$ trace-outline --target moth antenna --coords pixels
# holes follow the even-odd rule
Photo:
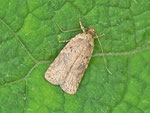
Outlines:
[[[81,28],[83,32],[84,33],[85,33],[85,29],[82,24],[81,21],[80,17],[79,19],[79,23]]]
[[[58,28],[63,32],[71,32],[81,30],[81,28],[71,29],[73,30],[63,30],[57,23],[55,19],[53,19],[55,22]]]
[[[98,39],[98,43],[99,42],[102,53],[103,58],[106,70],[107,70],[109,74],[112,74],[110,70],[108,68],[106,60],[104,54],[103,50],[102,45],[99,38],[97,37],[103,36],[105,34],[99,35],[96,34],[96,38]]]

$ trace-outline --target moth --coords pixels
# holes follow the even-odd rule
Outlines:
[[[83,32],[84,33],[81,33],[72,38],[61,51],[53,62],[47,70],[45,74],[45,79],[54,85],[60,85],[63,91],[69,94],[74,94],[76,93],[83,76],[85,71],[88,66],[90,59],[91,59],[94,47],[94,39],[99,37],[97,36],[98,35],[94,36],[95,32],[95,29],[91,26],[89,27],[87,31],[85,29],[82,24],[80,20],[79,19],[80,26]]]

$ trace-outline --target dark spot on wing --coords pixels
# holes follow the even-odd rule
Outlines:
[[[70,49],[72,53],[72,45],[70,48]]]

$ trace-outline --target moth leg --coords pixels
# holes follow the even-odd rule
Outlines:
[[[96,34],[97,35],[93,38],[98,38],[104,36],[105,34],[98,35]]]
[[[59,43],[69,42],[71,40],[65,40],[63,41],[59,41]]]
[[[79,17],[79,22],[82,30],[83,32],[84,33],[85,33],[85,29],[82,24],[80,19]]]
[[[70,32],[80,30],[82,29],[78,28],[70,30],[64,30],[59,26],[55,20],[54,18],[54,20],[57,26],[60,30],[60,31],[65,32]]]

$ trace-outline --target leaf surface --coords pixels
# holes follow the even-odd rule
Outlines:
[[[0,113],[78,113],[150,113],[150,41],[150,0],[83,0],[66,0],[49,1],[47,0],[0,0]],[[100,38],[104,51],[108,67],[113,74],[111,76],[106,70],[101,51],[97,39],[95,39],[95,46],[93,56],[85,73],[81,83],[77,92],[75,95],[70,95],[63,92],[59,86],[55,86],[47,82],[44,78],[45,71],[65,45],[65,43],[59,43],[58,41],[70,39],[82,31],[78,31],[66,33],[60,31],[60,29],[56,26],[56,22],[65,30],[80,28],[78,20],[81,18],[83,24],[87,29],[91,24],[95,29],[98,35],[104,33],[106,35]]]

